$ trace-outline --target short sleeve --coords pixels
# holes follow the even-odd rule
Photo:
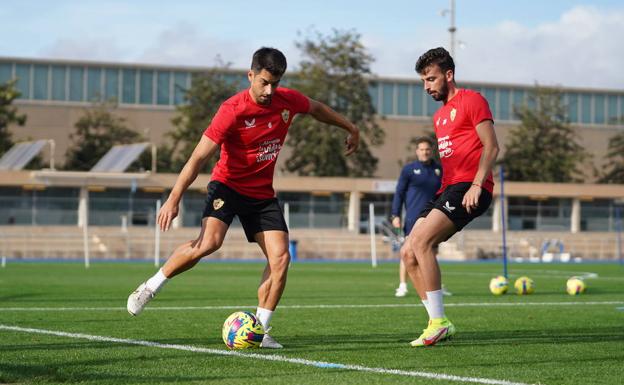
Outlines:
[[[214,142],[221,145],[225,140],[228,134],[230,128],[234,125],[236,118],[232,107],[229,105],[222,104],[209,125],[203,133]]]
[[[470,107],[470,114],[469,114],[472,125],[475,127],[480,123],[486,120],[492,120],[493,122],[493,117],[487,101],[482,95],[478,93],[474,93],[471,98]]]
[[[291,107],[294,114],[301,113],[308,113],[310,109],[310,102],[307,96],[298,91],[291,89],[285,89]]]

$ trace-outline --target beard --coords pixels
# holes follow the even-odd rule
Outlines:
[[[448,86],[449,85],[445,82],[442,86],[440,90],[434,94],[431,95],[434,100],[439,101],[443,101],[447,99],[449,91]]]

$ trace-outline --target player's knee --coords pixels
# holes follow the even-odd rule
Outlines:
[[[424,237],[411,237],[410,241],[410,245],[413,251],[416,256],[422,255],[433,247],[432,242],[428,239]]]
[[[276,268],[274,269],[280,271],[284,271],[287,269],[290,262],[290,257],[291,259],[289,252],[286,250],[281,253],[280,253],[275,257],[273,259],[273,267],[271,268]]]
[[[221,247],[223,243],[223,239],[215,234],[210,235],[205,235],[196,249],[195,256],[197,258],[201,258],[210,254],[216,251]]]
[[[411,253],[409,249],[409,244],[408,246],[407,244],[402,246],[400,250],[400,255],[401,259],[405,264],[410,266],[416,264],[417,264],[417,262],[413,254],[414,253]]]

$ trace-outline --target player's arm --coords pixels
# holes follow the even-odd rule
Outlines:
[[[162,231],[168,230],[172,221],[178,214],[179,208],[179,204],[183,194],[196,178],[200,170],[202,170],[208,160],[214,155],[218,148],[217,144],[205,135],[202,135],[202,137],[180,173],[169,196],[159,212],[157,221],[159,226]]]
[[[494,128],[493,120],[484,120],[476,126],[476,131],[483,145],[483,149],[481,155],[477,172],[473,180],[472,185],[463,198],[462,204],[468,212],[477,207],[479,198],[481,193],[481,187],[487,178],[493,167],[499,152],[499,148]]]
[[[393,199],[391,212],[392,216],[392,225],[396,228],[401,228],[401,220],[400,216],[402,207],[405,200],[405,196],[408,185],[408,178],[405,172],[405,168],[403,168],[399,177],[397,184],[395,193]]]
[[[310,99],[310,107],[308,113],[315,119],[320,122],[336,126],[342,128],[349,133],[345,142],[346,144],[346,150],[345,155],[349,155],[357,150],[359,143],[359,129],[342,115],[338,113],[323,103]]]

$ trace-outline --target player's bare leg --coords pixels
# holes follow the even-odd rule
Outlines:
[[[443,302],[443,292],[441,288],[441,274],[435,251],[438,244],[446,239],[456,232],[455,226],[446,215],[437,209],[433,209],[426,218],[421,218],[410,234],[407,245],[411,252],[406,254],[406,266],[411,260],[411,266],[407,268],[409,273],[414,272],[412,279],[421,280],[426,294],[427,301],[426,305],[430,318],[429,324],[418,339],[412,341],[411,346],[423,346],[432,345],[455,334],[455,328],[445,316]]]
[[[265,336],[260,347],[267,348],[282,348],[282,345],[273,339],[267,332],[271,329],[270,322],[273,312],[280,300],[286,284],[287,275],[290,256],[288,249],[288,234],[283,231],[267,231],[256,234],[255,238],[262,249],[267,259],[267,264],[264,270],[258,290],[258,298],[259,302],[256,315],[265,328]]]
[[[153,298],[167,281],[169,279],[191,268],[197,264],[201,258],[212,253],[220,248],[222,244],[228,228],[227,224],[215,218],[207,217],[202,220],[202,227],[198,238],[192,241],[186,242],[176,248],[165,264],[155,275],[145,282],[140,285],[128,298],[127,307],[128,312],[134,316],[139,315],[149,301]]]

